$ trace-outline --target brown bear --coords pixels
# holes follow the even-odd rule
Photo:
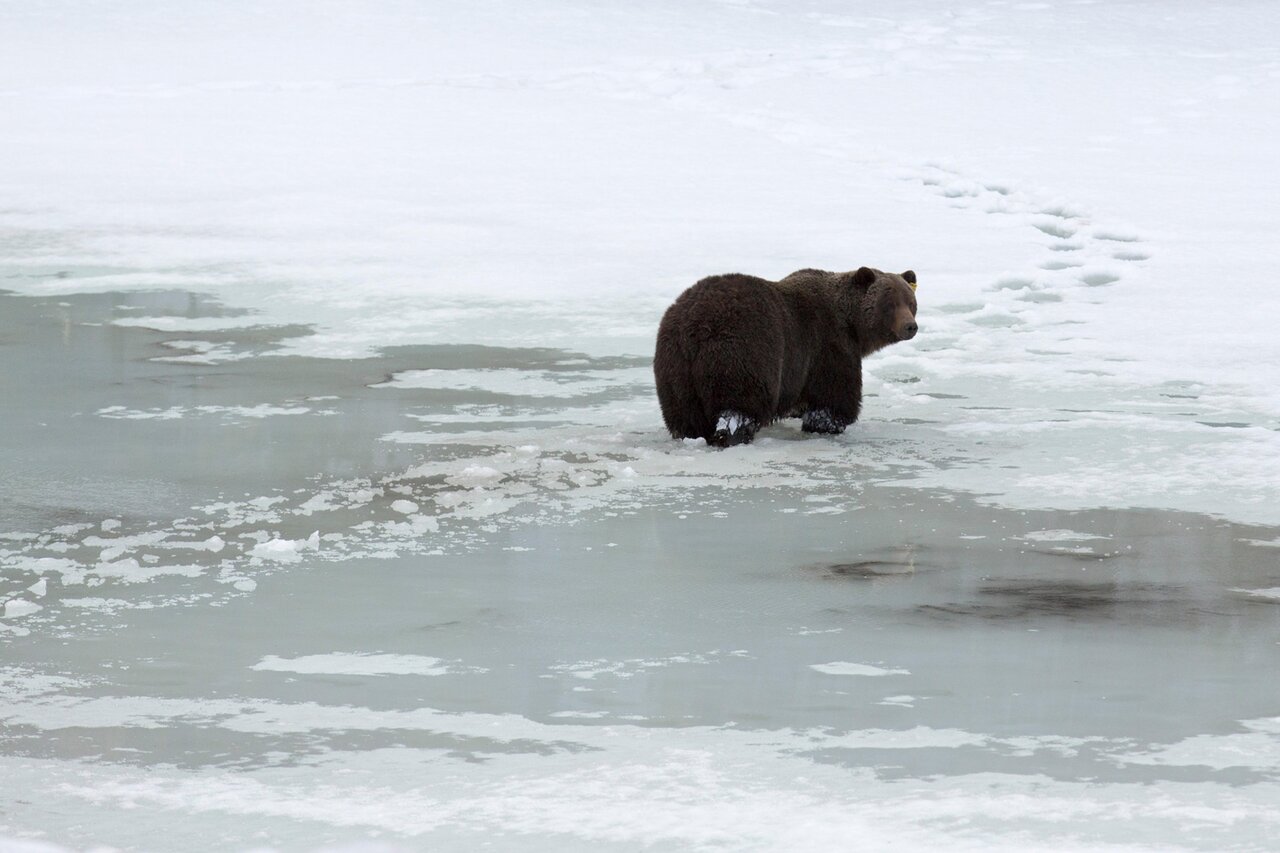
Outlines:
[[[804,432],[839,434],[858,418],[861,402],[861,359],[890,344],[915,337],[917,331],[914,271],[894,274],[863,267],[855,271],[838,273],[810,269],[800,270],[776,282],[742,274],[706,277],[682,293],[663,315],[658,331],[654,367],[659,400],[665,424],[674,438],[704,438],[709,445],[723,447],[750,442],[758,429],[781,417],[801,417]]]

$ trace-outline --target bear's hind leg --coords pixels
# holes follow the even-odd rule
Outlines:
[[[714,341],[704,344],[692,366],[693,385],[703,404],[703,412],[709,428],[704,436],[709,445],[723,447],[752,442],[755,432],[776,418],[780,377],[778,358],[773,354],[782,352],[782,340],[770,341],[768,335],[761,335],[759,341],[762,345],[754,348],[739,340]]]
[[[802,431],[806,432],[824,434],[841,434],[851,421],[834,414],[830,409],[822,408],[806,410],[802,416]]]
[[[673,382],[669,380],[658,383],[658,395],[664,421],[671,436],[675,439],[689,439],[702,437],[710,431],[702,413],[702,405],[686,382]]]
[[[723,448],[751,442],[760,426],[758,421],[740,412],[729,410],[720,412],[713,434],[707,440],[709,445]]]

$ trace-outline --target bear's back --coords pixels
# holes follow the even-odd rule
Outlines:
[[[692,354],[707,343],[740,340],[744,343],[772,340],[785,333],[790,319],[786,304],[778,290],[778,284],[759,277],[736,273],[706,277],[683,292],[667,310],[659,326],[659,338],[673,335],[680,348]]]

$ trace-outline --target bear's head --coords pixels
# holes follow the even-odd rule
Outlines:
[[[916,320],[917,303],[915,294],[916,278],[915,272],[909,270],[901,274],[888,273],[863,266],[852,274],[851,324],[863,356],[891,344],[913,338],[919,332]]]

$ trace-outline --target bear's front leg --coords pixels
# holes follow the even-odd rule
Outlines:
[[[841,434],[851,421],[834,414],[830,409],[822,408],[806,410],[802,417],[802,430],[805,432],[825,434]]]
[[[861,401],[861,361],[854,353],[839,352],[830,355],[811,376],[802,398],[803,402],[802,429],[806,432],[824,434],[840,434],[859,417]]]

